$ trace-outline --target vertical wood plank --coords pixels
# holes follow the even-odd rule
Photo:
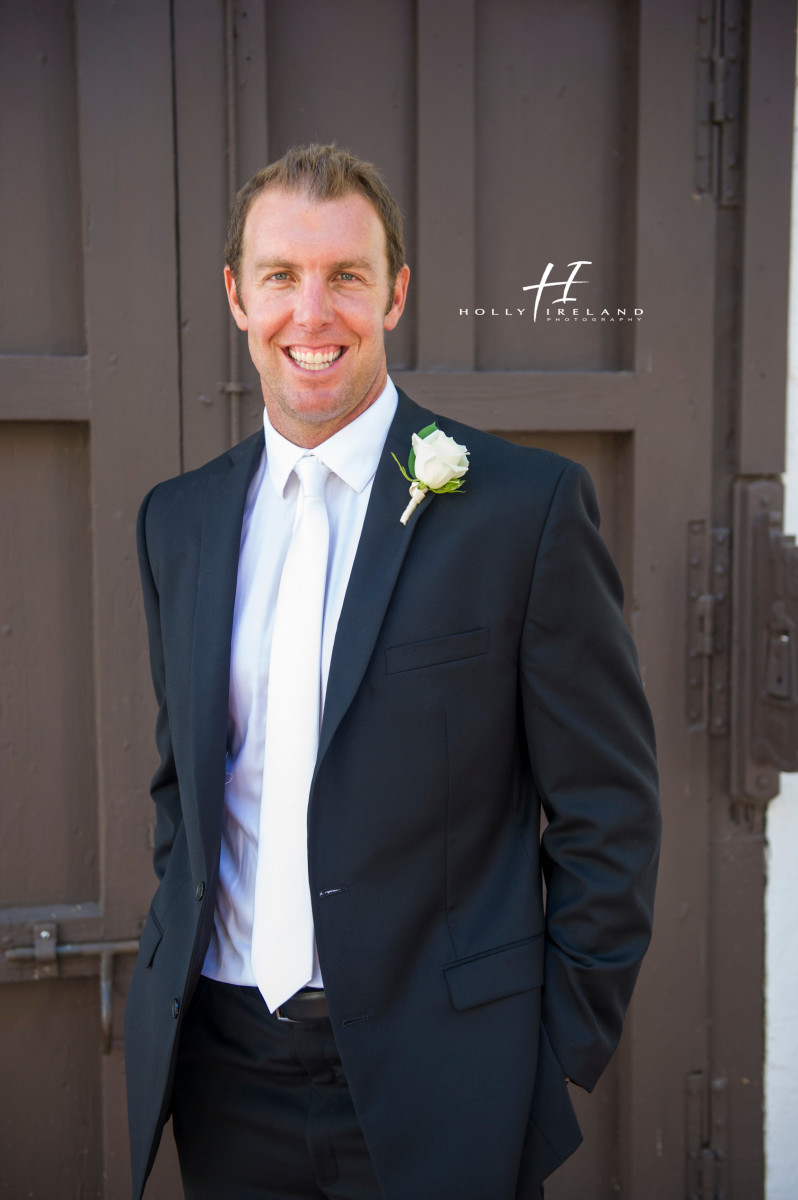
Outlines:
[[[418,142],[417,217],[418,264],[414,283],[417,293],[417,370],[444,367],[467,370],[474,368],[474,325],[472,319],[452,320],[452,297],[463,296],[463,305],[471,306],[475,284],[475,0],[420,0],[417,17]]]
[[[229,408],[227,395],[219,388],[228,378],[228,329],[229,311],[223,287],[223,245],[227,210],[224,5],[218,0],[174,0],[175,113],[177,150],[177,191],[179,240],[180,332],[182,395],[183,468],[192,470],[224,450],[229,443]]]
[[[707,946],[710,905],[707,737],[688,730],[684,716],[687,585],[686,544],[688,522],[699,517],[711,524],[711,489],[715,275],[715,202],[694,195],[695,90],[697,14],[695,0],[676,0],[666,8],[657,0],[640,0],[637,115],[636,302],[647,314],[636,330],[635,355],[639,412],[634,455],[633,549],[634,579],[630,606],[643,677],[657,726],[664,833],[652,948],[643,966],[621,1046],[621,1193],[650,1200],[668,1200],[684,1193],[686,1153],[684,1107],[685,1078],[692,1072],[705,1070],[709,1059]]]
[[[81,179],[86,231],[85,264],[90,386],[99,766],[104,838],[102,898],[110,927],[127,932],[131,894],[147,901],[152,886],[148,860],[146,785],[153,756],[151,687],[142,653],[144,643],[134,540],[135,518],[146,488],[180,470],[175,215],[170,16],[168,0],[149,0],[144,4],[107,5],[98,0],[79,0],[76,6],[80,79]]]
[[[791,176],[791,139],[795,69],[795,7],[792,3],[755,0],[751,3],[745,145],[744,242],[739,460],[740,475],[774,474],[783,471],[786,410],[786,360],[789,265]]]
[[[236,5],[235,21],[236,39],[238,188],[270,161],[268,127],[268,67],[265,0],[240,0]],[[246,335],[238,331],[228,311],[227,318],[231,333],[238,341],[239,375],[246,388],[239,400],[239,425],[241,437],[248,436],[262,424],[263,398],[259,377],[249,354]]]
[[[100,849],[100,894],[105,938],[136,935],[154,889],[148,831],[152,813],[146,786],[155,762],[152,734],[154,709],[145,651],[146,641],[136,562],[134,531],[139,502],[150,485],[180,470],[180,408],[178,354],[171,24],[169,0],[108,4],[98,0],[76,0],[81,188],[85,232],[84,267],[90,384],[94,601]],[[103,1173],[107,1195],[125,1195],[129,1189],[125,1109],[120,1089],[113,1084],[114,1066],[103,1066]]]
[[[235,19],[238,93],[239,131],[238,147],[239,159],[239,187],[269,162],[266,19],[265,0],[241,0],[236,6]]]

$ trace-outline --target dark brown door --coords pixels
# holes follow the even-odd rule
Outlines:
[[[0,1193],[5,1196],[122,1198],[130,1194],[122,1047],[122,1012],[132,956],[151,890],[147,778],[152,760],[150,695],[133,537],[138,501],[151,482],[180,468],[170,27],[168,4],[106,5],[96,0],[39,0],[29,4],[0,4],[0,224],[3,230],[3,270],[0,285],[0,551],[0,744],[2,748],[2,836],[0,840],[0,1019],[3,1087],[0,1091]],[[160,1195],[179,1195],[173,1182]]]
[[[231,327],[221,286],[221,242],[230,192],[294,140],[335,140],[381,166],[406,215],[412,301],[389,346],[394,380],[439,413],[580,459],[593,473],[658,729],[666,833],[656,931],[619,1052],[593,1096],[575,1096],[586,1144],[546,1187],[553,1200],[665,1200],[702,1195],[751,1200],[762,1195],[762,806],[729,800],[730,716],[722,666],[707,648],[704,598],[729,546],[732,480],[778,473],[783,439],[784,329],[772,312],[786,299],[787,203],[793,68],[793,6],[683,0],[532,0],[339,0],[171,0],[108,6],[97,0],[46,0],[0,13],[5,158],[19,164],[0,181],[0,218],[15,234],[1,291],[0,440],[4,564],[0,595],[4,837],[0,843],[2,945],[24,949],[49,928],[34,962],[0,956],[4,1062],[24,1084],[3,1108],[0,1187],[7,1194],[125,1196],[127,1173],[119,1030],[130,956],[114,957],[111,1054],[101,1053],[100,954],[52,957],[47,947],[135,939],[152,890],[148,849],[153,719],[133,550],[133,524],[139,498],[154,480],[200,464],[258,426],[262,403],[245,345]],[[168,1136],[148,1196],[177,1195]],[[44,1125],[53,1149],[40,1154]]]

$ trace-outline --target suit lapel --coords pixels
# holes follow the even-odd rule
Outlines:
[[[392,451],[406,467],[413,432],[418,432],[433,420],[433,414],[419,407],[400,390],[397,410],[389,432],[375,477],[363,527],[336,633],[330,669],[316,768],[317,772],[336,730],[356,693],[373,652],[388,604],[418,521],[426,518],[425,506],[430,503],[428,497],[410,518],[407,526],[402,525],[399,518],[409,500],[408,484],[391,456]]]
[[[260,459],[265,439],[261,431],[230,451],[225,464],[209,478],[204,499],[191,665],[191,742],[194,754],[195,782],[200,832],[208,871],[218,862],[219,837],[224,779],[229,700],[230,651],[242,523],[248,487]]]

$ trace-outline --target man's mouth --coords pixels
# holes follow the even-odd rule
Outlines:
[[[306,349],[297,347],[287,347],[286,352],[294,363],[305,370],[320,371],[327,369],[340,358],[344,351],[344,347],[339,346],[334,348],[319,350]]]

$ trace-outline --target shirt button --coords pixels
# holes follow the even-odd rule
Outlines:
[[[195,892],[195,896],[197,901],[201,901],[203,899],[205,892],[205,884],[202,880],[197,886]]]
[[[180,1009],[180,1002],[178,998],[174,998],[172,1005],[172,1014],[175,1019],[177,1019],[179,1015]]]

